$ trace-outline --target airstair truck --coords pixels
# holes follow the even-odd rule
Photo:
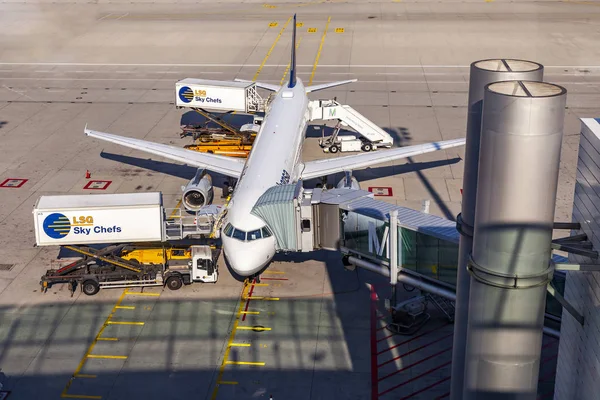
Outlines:
[[[62,250],[72,253],[78,259],[60,268],[47,270],[40,282],[44,293],[54,283],[67,283],[73,292],[78,284],[86,295],[94,295],[102,288],[114,288],[156,286],[166,286],[173,290],[179,289],[182,285],[197,282],[217,282],[217,260],[221,250],[208,244],[196,245],[176,245],[177,240],[187,237],[186,233],[208,233],[213,228],[198,221],[199,214],[194,219],[194,229],[187,227],[180,213],[177,222],[173,222],[173,212],[168,218],[163,207],[161,192],[149,193],[51,196],[43,196],[38,199],[33,209],[36,241],[36,246],[60,246]]]

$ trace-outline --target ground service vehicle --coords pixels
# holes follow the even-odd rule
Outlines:
[[[109,245],[99,250],[85,246],[63,246],[62,249],[81,255],[81,258],[58,269],[49,269],[41,278],[40,284],[44,293],[54,284],[61,283],[68,283],[71,291],[75,290],[78,283],[85,295],[94,295],[102,288],[115,288],[157,286],[166,286],[173,290],[177,290],[185,284],[190,284],[194,282],[216,283],[218,276],[217,261],[221,251],[214,246],[206,245],[194,245],[187,247],[149,247],[143,244],[137,245],[122,244],[120,245]]]
[[[48,196],[43,196],[37,201],[33,211],[37,246],[60,245],[62,253],[70,253],[75,260],[64,266],[47,270],[40,282],[44,292],[55,283],[68,283],[73,292],[79,283],[84,293],[91,296],[104,287],[166,286],[174,290],[193,282],[216,282],[218,277],[217,262],[220,252],[217,247],[197,238],[181,244],[186,237],[208,236],[212,230],[214,218],[206,218],[199,212],[192,216],[182,216],[181,210],[167,218],[160,193],[126,193],[128,194]],[[192,219],[194,223],[184,224],[184,219]]]

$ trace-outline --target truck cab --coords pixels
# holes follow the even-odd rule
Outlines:
[[[169,289],[174,290],[181,288],[184,284],[188,285],[194,282],[212,283],[216,283],[218,278],[218,273],[217,262],[219,254],[217,249],[207,245],[194,245],[189,248],[188,257],[183,259],[171,258],[168,262],[168,267],[165,273],[165,284]]]
[[[217,268],[211,247],[206,245],[202,246],[191,246],[191,252],[192,256],[189,264],[191,271],[191,280],[195,282],[212,282],[212,283],[216,282],[218,277]]]

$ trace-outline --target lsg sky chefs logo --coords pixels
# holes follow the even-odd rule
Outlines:
[[[178,95],[181,101],[185,103],[189,103],[195,100],[196,102],[205,103],[211,103],[222,104],[222,99],[218,98],[207,97],[207,91],[199,89],[198,90],[194,90],[186,86],[180,88]]]
[[[94,220],[92,216],[73,216],[71,220],[63,214],[59,213],[54,213],[49,215],[44,219],[43,226],[44,231],[50,238],[59,239],[66,237],[71,232],[76,235],[89,235],[92,233],[120,233],[123,229],[119,226],[106,227],[101,225],[95,225]]]

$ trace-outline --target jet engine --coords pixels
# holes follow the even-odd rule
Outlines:
[[[203,169],[199,168],[195,176],[186,186],[182,186],[182,202],[186,210],[193,211],[198,211],[201,207],[211,204],[213,199],[213,189],[211,176]]]
[[[350,171],[346,171],[344,176],[337,185],[336,188],[347,188],[355,190],[360,190],[360,185],[356,178],[352,176],[351,172]]]

